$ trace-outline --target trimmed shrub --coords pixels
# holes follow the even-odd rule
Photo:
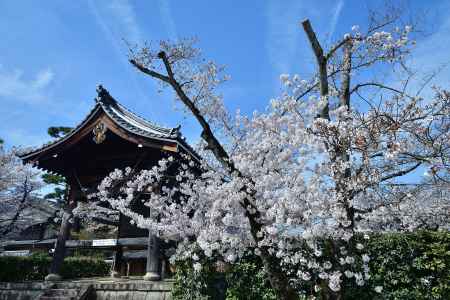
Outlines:
[[[104,276],[108,275],[110,270],[110,266],[101,259],[94,257],[69,257],[64,260],[63,265],[61,269],[61,276],[68,279],[75,278],[89,277]]]
[[[22,257],[4,256],[0,257],[0,282],[11,282],[26,281],[41,280],[45,277],[48,272],[49,267],[51,262],[51,257],[48,257],[48,255],[36,254],[26,257]]]
[[[52,258],[45,254],[37,253],[27,257],[7,257],[9,256],[0,257],[0,282],[17,282],[24,281],[43,280],[48,273],[51,263]],[[66,279],[97,276],[104,276],[109,274],[110,266],[101,259],[89,257],[67,257],[64,261],[61,271],[62,277]]]

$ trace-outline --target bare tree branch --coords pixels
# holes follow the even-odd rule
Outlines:
[[[400,94],[412,99],[413,97],[406,94],[405,93],[404,91],[379,83],[373,82],[368,82],[370,83],[357,84],[350,92],[350,94],[352,94],[362,87],[370,86],[374,86],[379,88],[389,90],[396,93]]]
[[[388,175],[380,179],[380,182],[382,182],[396,177],[403,176],[413,171],[419,167],[422,163],[423,162],[419,162],[417,163],[411,167],[407,169],[396,172]]]
[[[168,77],[149,69],[138,63],[135,60],[131,59],[128,61],[139,70],[144,73],[150,76],[161,80],[164,82],[169,83],[169,79]]]
[[[174,89],[177,95],[184,105],[186,105],[200,124],[203,130],[201,135],[203,139],[207,142],[208,146],[215,155],[218,160],[222,163],[224,167],[229,168],[232,172],[237,171],[233,163],[229,160],[229,156],[228,154],[217,139],[212,131],[210,126],[201,113],[190,98],[186,95],[181,86],[176,80],[170,63],[168,60],[165,52],[161,51],[158,55],[162,60],[166,69],[168,76],[168,82]]]

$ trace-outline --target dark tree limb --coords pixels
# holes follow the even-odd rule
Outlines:
[[[397,172],[387,175],[380,179],[380,182],[382,182],[396,177],[403,176],[413,171],[419,167],[422,163],[423,162],[419,162],[417,163],[411,167],[407,169],[403,170],[401,170]]]
[[[340,106],[347,106],[348,109],[350,109],[350,87],[352,54],[351,50],[352,46],[352,42],[351,39],[347,39],[344,45],[343,68],[341,76],[341,85],[340,102]]]
[[[158,79],[163,81],[164,82],[169,83],[169,79],[168,77],[149,69],[138,63],[135,60],[131,59],[128,61],[140,71],[150,76]]]
[[[354,87],[352,89],[350,92],[350,94],[352,94],[362,87],[371,86],[377,87],[383,89],[389,90],[396,93],[403,95],[405,95],[404,91],[379,83],[374,82],[370,82],[368,83],[358,84]],[[408,96],[408,98],[412,98],[414,97]]]
[[[308,19],[307,19],[302,22],[303,28],[306,34],[311,45],[313,51],[315,55],[318,66],[319,72],[320,94],[323,97],[327,97],[329,93],[328,75],[327,64],[327,58],[324,54],[324,52]],[[326,102],[319,116],[326,119],[329,119],[329,106],[328,99],[326,99]]]
[[[341,48],[343,46],[347,44],[348,44],[349,40],[351,43],[351,37],[347,38],[345,38],[343,39],[332,47],[327,54],[326,57],[327,60],[331,58],[337,50]]]
[[[174,89],[180,99],[189,109],[202,127],[201,137],[207,142],[209,149],[213,152],[217,159],[221,162],[224,167],[228,169],[232,172],[236,172],[241,173],[235,167],[233,162],[229,158],[228,154],[213,133],[209,124],[203,116],[192,100],[186,95],[181,86],[174,77],[174,73],[165,53],[166,52],[161,51],[158,55],[162,60],[164,64],[169,77],[169,82]]]

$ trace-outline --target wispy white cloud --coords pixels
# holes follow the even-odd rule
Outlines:
[[[88,2],[89,8],[96,21],[113,47],[117,54],[122,55],[124,45],[123,40],[129,41],[131,43],[139,43],[143,41],[143,36],[136,19],[136,14],[133,6],[127,1],[118,1],[116,0],[111,2],[106,6],[101,6],[96,2],[91,0]]]
[[[178,39],[178,37],[176,25],[174,20],[172,16],[170,5],[168,0],[158,0],[158,3],[160,15],[163,22],[163,24],[168,35],[170,39],[174,41]]]
[[[124,40],[131,43],[142,43],[144,40],[144,36],[138,24],[135,9],[129,1],[123,0],[124,1],[115,0],[106,7],[98,6],[96,2],[91,0],[88,2],[90,11],[99,25],[109,43],[111,44],[117,58],[120,62],[128,75],[134,87],[139,93],[142,99],[148,100],[148,96],[143,92],[142,88],[137,81],[127,58],[127,49]]]
[[[134,7],[127,1],[121,0],[114,0],[109,3],[108,9],[111,13],[120,26],[118,26],[119,31],[123,34],[125,38],[130,40],[130,42],[142,42],[143,37],[139,26],[137,21],[136,14]]]
[[[300,12],[302,8],[302,1],[268,1],[266,14],[267,24],[267,31],[266,48],[270,62],[277,73],[289,73],[291,70],[291,64],[295,58],[299,43],[299,36],[300,32],[299,28]]]
[[[121,56],[121,48],[119,44],[119,40],[115,37],[112,31],[109,27],[104,18],[100,13],[95,2],[91,0],[89,2],[88,0],[89,8],[96,21],[105,35],[106,39],[109,40],[109,41],[118,55]]]
[[[333,12],[330,25],[329,35],[330,39],[333,35],[337,26],[340,15],[344,6],[344,0],[339,0],[336,4],[333,10]]]
[[[54,77],[53,71],[49,68],[42,69],[29,78],[28,80],[24,74],[23,70],[17,69],[11,70],[7,70],[0,65],[0,97],[4,97],[6,100],[10,99],[16,101],[18,100],[29,103],[34,103],[48,100],[49,87]]]

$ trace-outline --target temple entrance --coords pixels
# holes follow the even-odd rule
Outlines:
[[[115,277],[121,276],[142,275],[148,280],[160,280],[162,274],[166,274],[167,264],[164,255],[165,244],[147,230],[133,226],[128,218],[118,213],[104,214],[95,214],[91,216],[92,221],[117,227],[116,236],[106,239],[78,240],[70,239],[70,232],[78,226],[72,211],[79,205],[97,205],[106,209],[110,208],[104,203],[94,203],[97,199],[88,197],[96,188],[103,178],[115,169],[123,169],[128,166],[134,170],[148,169],[157,164],[160,159],[170,156],[177,157],[182,153],[198,159],[198,157],[181,135],[178,128],[162,128],[134,114],[117,102],[103,87],[99,86],[95,105],[89,114],[74,130],[62,138],[33,151],[21,155],[22,161],[31,163],[42,169],[65,177],[69,186],[65,208],[58,236],[55,243],[52,263],[50,273],[45,279],[50,280],[60,280],[59,270],[68,249],[105,249],[113,252],[111,275]],[[141,201],[135,200],[132,209],[145,216],[150,208],[144,206]]]

